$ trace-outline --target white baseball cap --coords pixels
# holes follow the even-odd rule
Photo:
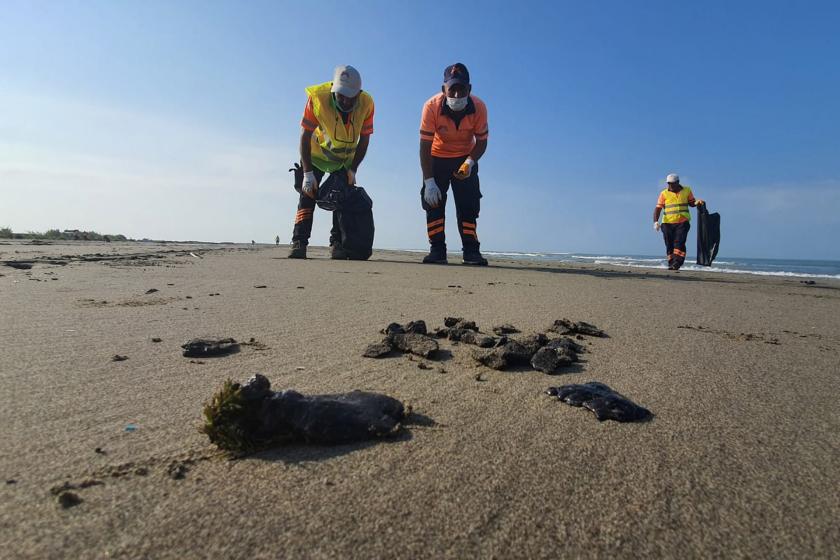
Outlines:
[[[666,183],[679,183],[680,179],[678,175],[674,173],[672,173],[667,175],[666,179]]]
[[[361,76],[357,69],[349,65],[344,65],[336,67],[332,84],[331,92],[340,94],[352,98],[358,95],[361,90],[362,86]]]

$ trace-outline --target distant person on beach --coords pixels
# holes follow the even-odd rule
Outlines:
[[[667,188],[661,191],[653,214],[654,230],[662,232],[665,244],[669,270],[678,270],[684,262],[686,255],[686,241],[690,226],[690,215],[689,208],[704,204],[703,200],[695,198],[689,186],[681,185],[678,174],[669,174],[666,178]],[[664,209],[664,213],[661,225],[659,219]]]
[[[479,98],[471,94],[470,75],[464,64],[456,63],[446,68],[441,92],[428,100],[423,107],[420,129],[420,162],[423,179],[421,194],[421,204],[426,213],[427,232],[431,248],[423,263],[447,264],[447,251],[445,237],[445,210],[448,189],[451,184],[455,201],[457,219],[462,245],[464,264],[487,266],[487,261],[480,253],[477,232],[477,219],[479,215],[481,194],[479,186],[478,162],[486,150],[489,131],[486,105]]]
[[[367,152],[370,136],[373,132],[374,102],[370,94],[362,90],[361,74],[354,67],[348,65],[336,67],[333,81],[306,87],[308,97],[301,123],[300,152],[303,180],[293,232],[292,245],[289,258],[305,259],[313,221],[313,215],[318,188],[325,174],[344,174],[340,181],[350,186],[356,185],[356,173]],[[345,258],[341,243],[341,235],[336,216],[333,212],[333,224],[330,236],[331,258]]]

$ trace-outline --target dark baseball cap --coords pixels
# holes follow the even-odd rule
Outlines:
[[[461,63],[456,63],[447,67],[444,72],[444,85],[448,87],[457,84],[469,85],[470,83],[469,73],[465,65]]]

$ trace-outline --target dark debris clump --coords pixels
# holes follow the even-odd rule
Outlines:
[[[585,408],[591,411],[599,421],[610,420],[621,422],[632,422],[645,421],[651,419],[653,415],[649,410],[636,404],[604,384],[592,381],[584,384],[575,384],[552,387],[547,390],[548,394],[572,406]]]
[[[222,387],[204,407],[204,423],[202,430],[215,445],[228,452],[241,454],[284,443],[340,444],[383,437],[396,433],[406,415],[405,406],[398,400],[382,394],[359,391],[337,394],[307,396],[292,390],[272,391],[268,378],[258,374],[243,384],[226,381]],[[176,474],[186,474],[179,469]]]
[[[584,322],[574,322],[564,319],[554,321],[548,331],[524,335],[513,325],[504,324],[493,327],[496,336],[481,333],[477,324],[462,317],[447,316],[444,320],[444,326],[428,331],[425,321],[413,321],[407,324],[391,323],[379,332],[386,336],[383,340],[369,345],[363,353],[363,357],[382,358],[398,351],[433,359],[439,350],[438,344],[434,339],[447,339],[455,346],[462,343],[478,347],[472,351],[473,360],[492,369],[505,370],[514,367],[527,367],[552,375],[565,373],[572,364],[579,362],[579,354],[586,352],[585,347],[566,336],[556,337],[558,333],[605,337],[605,333],[592,324]]]
[[[606,337],[606,333],[602,330],[591,324],[583,321],[577,322],[573,322],[567,319],[560,319],[555,321],[548,327],[548,331],[563,335],[568,335],[577,334],[598,337]]]
[[[239,351],[239,344],[232,338],[197,338],[189,341],[182,345],[184,357],[213,357],[222,356]]]
[[[368,345],[362,357],[379,358],[385,357],[394,352],[400,352],[412,354],[429,359],[436,359],[439,348],[438,342],[427,334],[427,327],[425,321],[417,320],[404,325],[397,323],[391,323],[379,332],[386,335],[381,341]]]

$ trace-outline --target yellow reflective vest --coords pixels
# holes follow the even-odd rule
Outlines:
[[[326,82],[322,84],[307,87],[305,91],[311,99],[313,112],[317,120],[317,127],[311,139],[311,152],[313,165],[324,172],[332,172],[342,168],[349,169],[353,161],[364,123],[371,113],[373,106],[373,98],[362,90],[346,125],[336,106],[331,90],[332,82]]]
[[[689,202],[694,199],[690,187],[682,184],[682,189],[678,192],[672,192],[667,188],[662,191],[660,197],[660,203],[664,201],[664,209],[662,223],[678,223],[690,221]]]

